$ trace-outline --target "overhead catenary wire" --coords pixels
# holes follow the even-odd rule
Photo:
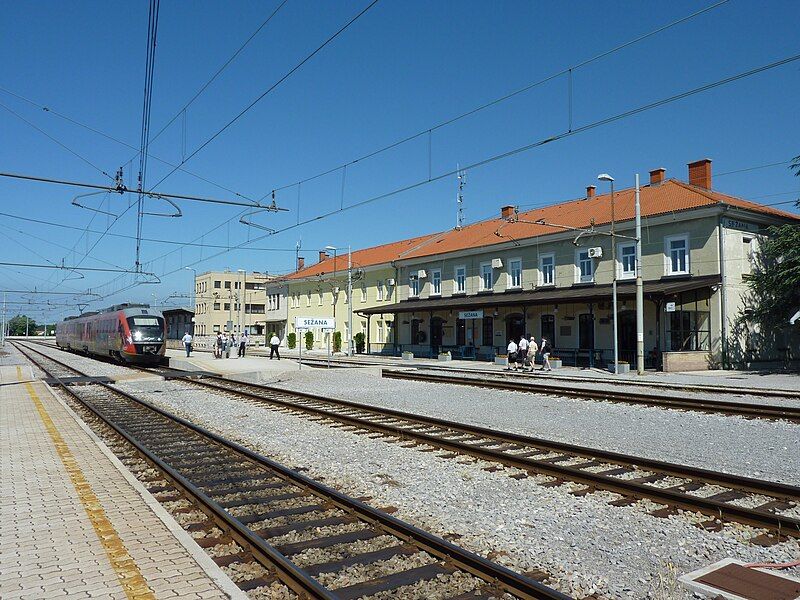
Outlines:
[[[565,131],[472,163],[460,168],[468,171],[529,151],[533,149],[583,133],[692,96],[800,60],[800,53],[700,86],[585,124],[570,131]],[[455,175],[459,170],[452,170],[373,196],[347,206],[328,211],[246,241],[235,246],[160,275],[164,277],[175,273],[187,266],[193,266],[235,250],[239,250],[254,242],[318,221],[406,192]],[[109,294],[103,298],[136,286],[135,283]]]
[[[418,132],[404,137],[349,161],[294,182],[272,188],[277,192],[336,172],[346,167],[368,159],[414,140],[424,135],[429,137],[428,146],[430,155],[430,137],[433,132],[494,106],[500,104],[521,94],[565,75],[570,75],[569,94],[570,104],[572,96],[571,76],[574,71],[615,53],[726,4],[730,0],[721,0],[692,13],[602,52],[504,95],[484,103],[450,118],[446,119]],[[572,109],[570,105],[569,111],[569,123],[568,130],[572,130]]]

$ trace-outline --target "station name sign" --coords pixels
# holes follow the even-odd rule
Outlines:
[[[295,317],[295,328],[299,330],[301,329],[320,328],[324,330],[335,330],[335,318],[303,317]]]
[[[459,311],[459,319],[465,320],[474,319],[483,319],[483,310],[475,310],[473,311]]]

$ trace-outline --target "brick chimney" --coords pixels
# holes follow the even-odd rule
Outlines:
[[[323,262],[325,259],[329,258],[329,254],[323,250],[320,250],[319,253],[319,262]]]
[[[649,172],[650,176],[650,185],[653,186],[663,183],[665,176],[665,168],[657,168]]]
[[[709,159],[703,159],[688,164],[689,184],[710,190],[712,189],[712,172],[711,165],[712,161]]]
[[[297,271],[302,270],[304,267],[304,257],[298,257],[297,260]]]
[[[507,220],[513,217],[515,212],[515,205],[506,205],[501,207],[501,218]]]
[[[590,199],[595,197],[596,187],[595,185],[591,185],[586,187],[586,199]]]

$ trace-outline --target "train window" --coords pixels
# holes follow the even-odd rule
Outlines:
[[[159,319],[152,317],[134,317],[132,318],[134,326],[159,326]]]

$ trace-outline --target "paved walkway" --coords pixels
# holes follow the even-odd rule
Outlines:
[[[14,365],[14,355],[0,356],[0,449],[2,473],[0,500],[0,599],[65,597],[72,598],[150,599],[163,598],[219,599],[244,596],[214,562],[168,514],[82,422],[41,382],[34,380],[29,366]]]

